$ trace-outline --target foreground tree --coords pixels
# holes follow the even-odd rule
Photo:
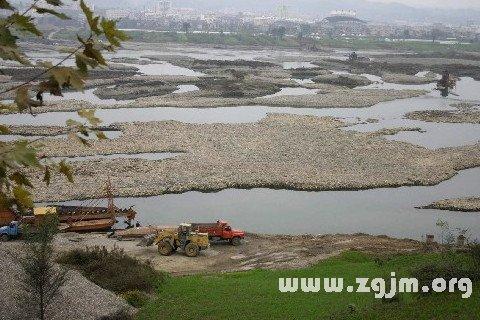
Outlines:
[[[18,298],[19,304],[19,310],[30,319],[38,319],[43,320],[47,319],[47,314],[52,313],[50,307],[55,298],[59,297],[61,287],[65,284],[67,271],[54,263],[54,257],[52,241],[58,229],[58,219],[53,215],[46,215],[45,219],[33,230],[24,230],[26,242],[25,253],[19,260],[19,264],[25,276],[21,280],[22,296]]]
[[[5,94],[15,93],[15,99],[13,104],[0,103],[0,110],[7,113],[28,111],[33,114],[33,108],[43,105],[43,94],[48,93],[52,95],[61,96],[64,89],[83,90],[89,70],[98,67],[106,66],[107,62],[103,55],[104,51],[115,51],[128,36],[116,28],[117,21],[95,16],[93,12],[84,1],[69,0],[77,4],[84,15],[88,31],[87,36],[77,35],[78,44],[74,46],[60,49],[65,55],[57,64],[49,61],[35,62],[29,60],[17,42],[21,36],[28,37],[43,37],[43,32],[38,28],[35,17],[43,15],[51,15],[61,19],[71,19],[66,15],[58,10],[65,4],[60,0],[31,0],[30,5],[20,12],[9,0],[0,0],[0,8],[3,18],[0,18],[0,59],[15,61],[23,65],[35,67],[36,74],[26,82],[6,88],[0,92],[0,99],[5,100]],[[59,163],[40,161],[38,154],[39,148],[38,143],[21,140],[14,143],[0,142],[0,210],[17,210],[21,212],[33,206],[33,201],[31,193],[32,185],[28,178],[27,172],[33,168],[43,171],[44,183],[49,184],[52,172],[57,172],[66,176],[69,181],[73,181],[72,173],[70,167],[63,161]],[[87,138],[94,133],[100,140],[105,138],[104,133],[91,129],[99,125],[100,121],[94,114],[94,110],[83,110],[78,112],[81,117],[85,119],[86,123],[70,120],[66,123],[70,137],[80,140],[83,144],[88,144]],[[69,59],[75,59],[75,67],[70,67],[62,65]],[[10,132],[7,126],[0,125],[0,134],[6,134]],[[32,93],[36,95],[36,100],[31,98]]]

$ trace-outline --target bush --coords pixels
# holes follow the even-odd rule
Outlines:
[[[146,293],[141,291],[136,290],[134,291],[130,291],[126,292],[121,295],[123,299],[127,301],[130,305],[136,308],[140,308],[147,302],[149,298],[147,294]]]
[[[472,276],[472,268],[468,267],[463,264],[455,264],[449,261],[444,261],[440,262],[429,262],[419,266],[412,270],[412,276],[418,279],[419,283],[419,287],[426,286],[430,287],[434,279],[438,278],[442,278],[448,281],[453,278],[463,278]]]
[[[79,270],[90,280],[101,287],[119,294],[131,291],[136,291],[153,292],[158,285],[164,281],[164,275],[155,271],[151,265],[127,255],[123,250],[116,248],[110,251],[103,247],[94,247],[85,249],[76,249],[61,255],[58,260],[59,263],[70,266]]]

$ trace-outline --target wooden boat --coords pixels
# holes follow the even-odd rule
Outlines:
[[[64,228],[63,231],[78,232],[107,231],[111,229],[115,223],[115,219],[99,219],[95,220],[79,221],[68,223],[68,227]]]

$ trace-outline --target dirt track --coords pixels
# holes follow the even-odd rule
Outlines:
[[[56,247],[59,251],[90,246],[104,246],[108,248],[118,247],[123,249],[127,253],[142,260],[151,261],[155,268],[175,275],[246,270],[259,268],[266,269],[302,268],[340,253],[345,250],[354,249],[367,252],[382,253],[406,252],[419,251],[423,249],[422,243],[412,240],[395,239],[384,236],[374,236],[361,234],[349,235],[320,235],[316,236],[308,235],[295,236],[279,235],[262,235],[252,234],[248,235],[241,245],[236,247],[224,242],[214,244],[207,250],[201,251],[199,256],[195,258],[186,257],[181,251],[169,256],[163,256],[159,255],[155,246],[145,247],[136,246],[139,240],[123,241],[107,238],[105,234],[82,234],[68,233],[59,235],[56,241]]]

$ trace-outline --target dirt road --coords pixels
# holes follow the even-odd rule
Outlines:
[[[146,261],[150,261],[157,270],[165,271],[173,275],[183,275],[187,274],[247,270],[258,268],[265,269],[281,269],[306,267],[326,258],[340,254],[344,250],[354,249],[367,252],[382,253],[407,252],[419,251],[423,249],[422,243],[412,240],[395,239],[383,236],[374,236],[361,234],[349,235],[320,235],[316,236],[308,235],[295,236],[277,235],[263,235],[249,234],[240,246],[232,246],[227,243],[215,243],[207,250],[201,251],[199,256],[195,258],[189,258],[178,252],[170,256],[160,256],[155,246],[147,247],[140,247],[136,245],[140,240],[124,241],[109,238],[104,234],[86,234],[66,233],[58,236],[55,243],[57,250],[61,251],[94,246],[104,246],[108,248],[118,247],[122,249],[128,254]]]

